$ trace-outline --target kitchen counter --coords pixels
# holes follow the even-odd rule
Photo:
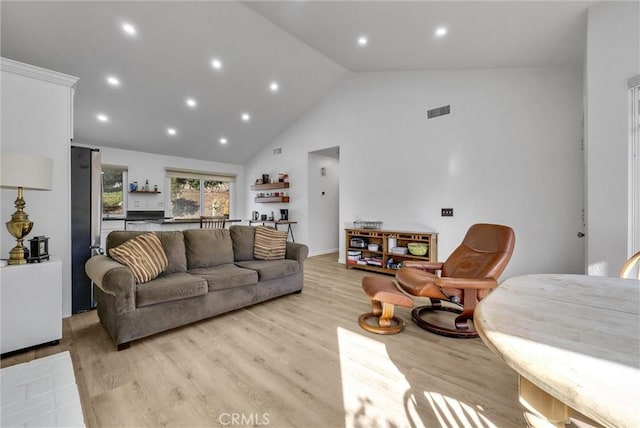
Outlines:
[[[155,212],[129,212],[126,217],[103,217],[102,243],[106,242],[106,237],[111,230],[129,230],[152,231],[165,231],[191,229],[200,228],[200,218],[178,219],[170,217],[161,217]],[[237,223],[243,221],[238,219],[226,219],[227,224]]]
[[[177,219],[169,217],[155,218],[125,217],[127,218],[106,218],[103,220],[109,220],[109,224],[115,224],[112,220],[118,220],[122,223],[115,227],[110,227],[106,224],[103,225],[103,230],[129,230],[152,231],[162,231],[179,230],[199,228],[200,226],[200,218],[181,219]],[[229,219],[225,223],[230,224],[240,222],[243,220],[235,219]]]
[[[158,224],[176,224],[195,223],[199,224],[200,223],[200,219],[181,219],[167,218],[164,218],[160,219],[149,219],[145,220],[146,222]]]

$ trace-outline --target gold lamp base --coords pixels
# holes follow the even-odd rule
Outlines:
[[[5,223],[8,231],[17,241],[16,246],[10,250],[10,259],[6,262],[10,265],[17,265],[27,263],[23,245],[23,239],[29,234],[33,227],[33,222],[29,221],[28,214],[23,211],[26,204],[23,198],[23,188],[18,186],[18,195],[15,202],[16,212],[11,215],[11,220]]]

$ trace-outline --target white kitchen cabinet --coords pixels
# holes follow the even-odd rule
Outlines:
[[[100,245],[104,250],[106,247],[106,239],[108,235],[111,231],[118,230],[124,230],[124,220],[102,220],[101,227],[101,241]]]

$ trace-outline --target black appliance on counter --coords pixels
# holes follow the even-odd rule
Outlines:
[[[144,226],[148,225],[147,221],[159,221],[172,218],[170,217],[166,217],[163,210],[138,211],[128,210],[125,219],[125,230],[140,230],[141,225],[144,231]]]

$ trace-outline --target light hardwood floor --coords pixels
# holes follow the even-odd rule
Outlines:
[[[283,427],[521,427],[525,424],[517,398],[517,375],[487,349],[480,339],[452,339],[431,334],[420,329],[410,322],[410,309],[400,308],[395,312],[407,322],[407,328],[399,335],[383,336],[362,331],[357,324],[358,316],[371,308],[360,286],[361,277],[372,273],[347,268],[336,262],[337,254],[308,258],[305,268],[305,283],[303,293],[280,298],[134,342],[130,349],[119,352],[99,323],[95,311],[76,315],[64,320],[63,339],[58,346],[45,346],[2,359],[2,367],[67,350],[71,353],[87,426],[92,427],[175,427],[256,426]]]

